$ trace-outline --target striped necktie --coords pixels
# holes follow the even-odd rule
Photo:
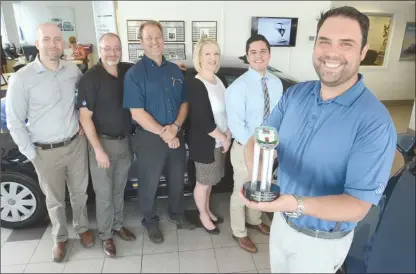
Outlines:
[[[270,113],[270,101],[269,94],[267,86],[267,80],[264,76],[262,79],[262,87],[264,95],[264,113],[263,117],[265,121],[266,120]]]

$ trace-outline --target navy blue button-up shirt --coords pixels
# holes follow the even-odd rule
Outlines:
[[[144,57],[131,68],[127,73],[124,80],[124,85],[123,108],[142,108],[151,115],[159,124],[164,125],[172,124],[176,120],[181,104],[187,101],[183,73],[177,65],[168,61],[163,57],[162,64],[159,66],[144,54]]]
[[[387,109],[364,84],[361,73],[358,82],[348,90],[336,98],[323,101],[320,95],[321,81],[312,81],[301,83],[289,88],[264,124],[275,127],[279,131],[280,142],[277,148],[279,162],[278,173],[278,183],[283,194],[295,194],[299,196],[319,196],[347,194],[360,200],[377,205],[382,195],[389,178],[395,153],[395,149],[397,138],[395,127]],[[329,231],[335,227],[335,222],[326,221],[310,216],[304,216],[291,220],[298,225],[316,230]],[[341,231],[352,230],[357,224],[345,222],[341,226]]]

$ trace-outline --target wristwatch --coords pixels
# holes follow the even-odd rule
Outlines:
[[[178,132],[181,130],[181,126],[175,122],[173,123],[176,127]]]
[[[304,209],[304,205],[303,198],[301,197],[295,196],[297,195],[292,194],[295,199],[296,199],[298,204],[297,206],[297,210],[294,212],[288,212],[285,214],[289,217],[294,218],[298,218],[303,215]]]

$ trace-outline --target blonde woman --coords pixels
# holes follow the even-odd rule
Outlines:
[[[225,153],[229,150],[231,142],[231,134],[228,128],[225,107],[225,98],[226,82],[221,80],[216,74],[220,66],[220,50],[216,41],[208,38],[203,38],[195,46],[193,59],[194,67],[198,73],[194,78],[187,80],[189,112],[188,142],[190,157],[195,163],[196,173],[196,185],[194,191],[194,198],[199,211],[199,217],[202,224],[208,233],[213,234],[218,234],[219,230],[215,225],[222,222],[222,218],[213,214],[210,209],[210,197],[212,186],[218,183],[224,175]]]

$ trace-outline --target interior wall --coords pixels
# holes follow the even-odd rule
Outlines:
[[[95,28],[93,14],[92,1],[16,1],[10,2],[2,1],[2,6],[5,5],[9,13],[11,5],[11,11],[14,16],[12,17],[17,17],[13,10],[13,2],[17,2],[20,4],[22,12],[21,16],[23,17],[25,24],[24,23],[25,33],[25,39],[28,44],[33,44],[36,39],[36,28],[38,24],[48,21],[49,19],[48,7],[72,7],[74,12],[76,29],[76,36],[79,43],[84,44],[93,44],[93,55],[92,57],[94,62],[98,61],[97,45],[95,37]],[[18,30],[16,26],[16,20],[14,20],[15,30],[13,31],[8,30],[9,41],[11,36],[16,35],[18,41]]]
[[[399,61],[400,54],[405,28],[406,22],[415,22],[415,1],[333,1],[331,6],[336,7],[347,5],[353,6],[362,12],[389,13],[393,15],[393,19],[391,29],[384,66],[380,67],[371,67],[365,66],[361,67],[360,71],[364,76],[365,83],[380,100],[413,100],[415,97],[415,61]]]
[[[308,36],[315,36],[317,20],[320,12],[329,10],[331,1],[316,1],[312,2],[306,1],[192,1],[161,1],[157,2],[149,1],[117,1],[118,12],[119,32],[123,45],[123,60],[128,62],[128,48],[126,20],[141,20],[145,19],[164,20],[185,20],[185,47],[187,58],[186,63],[191,63],[192,48],[191,27],[192,21],[217,21],[218,30],[217,39],[224,57],[228,58],[237,57],[245,54],[245,44],[250,35],[251,29],[251,16],[287,17],[299,17],[296,47],[290,48],[279,48],[275,47],[271,49],[272,58],[269,64],[299,80],[317,79],[312,63],[312,52],[314,43],[308,40]]]

